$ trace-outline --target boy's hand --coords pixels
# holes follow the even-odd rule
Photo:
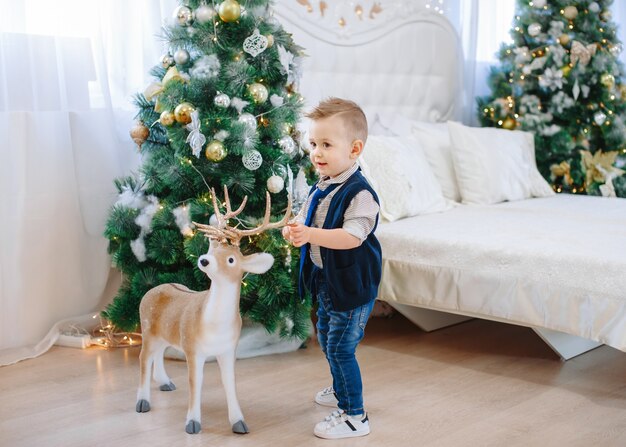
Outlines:
[[[282,231],[283,238],[289,242],[291,242],[290,229],[290,224],[288,224],[284,226],[281,231]]]
[[[304,245],[310,241],[310,235],[311,231],[310,227],[304,225],[300,223],[297,223],[283,228],[289,228],[288,232],[290,237],[289,239],[292,244],[296,247],[300,247]]]

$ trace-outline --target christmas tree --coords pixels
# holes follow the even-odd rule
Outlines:
[[[617,58],[622,49],[610,11],[611,0],[518,0],[516,15],[511,32],[513,42],[502,46],[498,55],[501,65],[492,68],[489,78],[492,95],[478,99],[478,112],[482,125],[531,131],[535,134],[536,158],[540,172],[550,181],[557,192],[564,192],[626,197],[626,177],[622,176],[626,150],[626,85],[622,77],[623,67]]]
[[[194,290],[207,290],[210,280],[196,267],[197,257],[207,252],[209,244],[204,234],[196,230],[193,222],[208,224],[214,216],[210,188],[214,188],[222,201],[223,186],[227,186],[233,208],[248,197],[246,208],[231,225],[243,229],[257,226],[264,216],[267,190],[272,194],[272,221],[279,220],[287,207],[287,191],[292,192],[295,209],[307,195],[305,172],[310,172],[308,159],[300,148],[296,126],[301,110],[302,98],[296,91],[301,50],[273,17],[267,0],[247,0],[244,7],[235,0],[226,0],[220,4],[188,0],[175,9],[172,23],[163,27],[163,35],[168,51],[150,73],[156,80],[134,98],[138,108],[137,123],[130,133],[143,155],[139,173],[116,181],[119,199],[110,212],[105,231],[113,263],[123,273],[123,282],[116,297],[103,313],[118,329],[129,331],[139,326],[138,309],[141,298],[151,288],[162,283],[181,283]],[[243,277],[240,307],[242,314],[250,320],[264,325],[269,331],[305,339],[309,331],[310,302],[301,302],[297,295],[298,250],[287,245],[277,229],[241,240],[241,253],[266,252],[275,256],[274,266],[266,274]]]

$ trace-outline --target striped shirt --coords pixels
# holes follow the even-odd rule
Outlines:
[[[362,243],[374,228],[379,210],[379,206],[374,199],[371,193],[366,190],[361,190],[351,201],[344,215],[344,222],[342,227],[345,231],[354,236]],[[322,228],[327,215],[332,198],[343,185],[340,185],[319,202],[311,227],[318,228]],[[355,163],[352,167],[340,174],[334,178],[325,177],[319,180],[316,187],[323,191],[331,185],[344,183],[350,176],[356,172],[359,164]],[[310,251],[310,256],[313,263],[319,268],[323,268],[323,265],[320,253],[320,246],[311,244]],[[295,220],[300,223],[304,223],[312,198],[311,193]]]

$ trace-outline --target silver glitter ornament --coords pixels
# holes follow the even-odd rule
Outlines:
[[[188,51],[184,49],[178,49],[174,54],[174,60],[178,65],[182,65],[186,64],[189,60],[190,59],[190,55]]]
[[[226,108],[229,106],[231,101],[228,95],[222,93],[218,93],[214,99],[214,104],[219,107]]]

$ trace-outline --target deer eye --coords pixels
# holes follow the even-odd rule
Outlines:
[[[232,264],[236,261],[235,260],[233,257],[229,257],[228,259],[228,263],[231,264]]]

